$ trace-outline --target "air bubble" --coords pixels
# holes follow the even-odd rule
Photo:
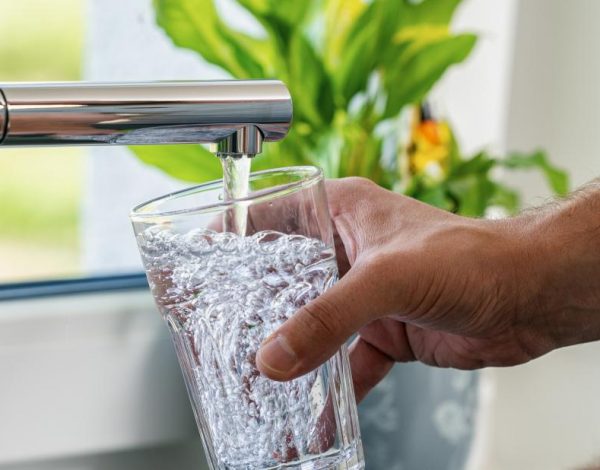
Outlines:
[[[315,420],[314,413],[325,405],[326,394],[321,389],[327,381],[314,372],[287,383],[274,382],[260,375],[255,366],[255,355],[262,341],[301,307],[316,297],[335,280],[337,273],[333,250],[319,240],[272,231],[260,232],[250,237],[242,237],[229,233],[219,233],[206,229],[196,229],[184,234],[175,234],[170,229],[152,227],[139,236],[145,263],[161,274],[155,292],[162,292],[166,300],[161,307],[166,316],[182,327],[177,329],[177,341],[192,367],[189,389],[203,407],[200,411],[212,433],[211,438],[220,461],[230,469],[256,469],[281,465],[277,455],[285,455],[291,445],[302,455],[310,454],[310,440],[314,433]]]
[[[217,233],[208,229],[197,229],[185,234],[184,241],[187,245],[190,252],[191,253],[197,256],[203,256],[215,251],[217,247],[215,240]]]

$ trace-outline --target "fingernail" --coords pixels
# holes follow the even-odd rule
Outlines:
[[[297,362],[297,357],[284,336],[280,335],[266,340],[261,346],[257,354],[256,361],[258,366],[264,370],[269,370],[278,374],[289,372],[294,367]]]

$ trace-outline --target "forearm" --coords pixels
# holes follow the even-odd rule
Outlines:
[[[525,214],[514,221],[522,226],[522,239],[524,248],[527,252],[522,255],[522,271],[533,277],[533,291],[529,308],[536,311],[528,312],[534,320],[535,326],[546,332],[547,340],[554,342],[557,347],[586,342],[600,340],[600,180],[585,186],[564,200]]]

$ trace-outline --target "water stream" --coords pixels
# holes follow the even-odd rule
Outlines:
[[[221,159],[223,170],[223,175],[224,197],[225,201],[242,199],[248,196],[249,188],[249,178],[251,163],[251,158],[245,155],[240,157],[226,157]],[[247,233],[247,223],[248,207],[247,202],[243,202],[234,203],[231,209],[225,211],[223,231],[233,233],[239,236],[245,236]]]

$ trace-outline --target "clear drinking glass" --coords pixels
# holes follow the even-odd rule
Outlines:
[[[290,382],[280,383],[261,376],[255,366],[255,354],[261,342],[299,308],[319,295],[338,279],[332,231],[321,170],[313,167],[293,167],[251,173],[248,197],[231,201],[223,199],[223,182],[215,181],[152,200],[135,208],[131,217],[152,293],[172,335],[208,460],[213,469],[363,469],[364,464],[347,351],[345,346],[330,360],[318,369]],[[246,237],[223,231],[231,218],[244,219]]]

